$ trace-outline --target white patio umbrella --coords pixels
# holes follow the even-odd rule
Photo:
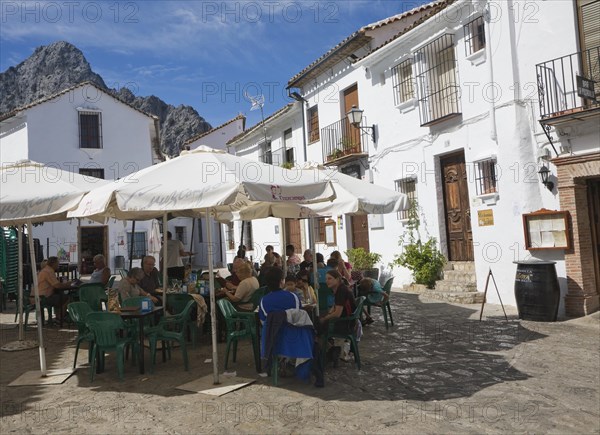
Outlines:
[[[222,221],[239,220],[251,220],[269,217],[290,218],[311,218],[311,229],[313,229],[312,218],[317,217],[347,214],[351,215],[384,214],[405,210],[409,208],[408,198],[405,194],[370,183],[344,174],[335,169],[324,167],[308,161],[302,168],[289,170],[307,175],[314,179],[331,181],[336,193],[336,197],[333,201],[311,204],[277,203],[261,203],[246,205],[237,210],[219,213],[216,218]],[[314,267],[314,282],[317,283],[317,271]],[[314,244],[310,249],[315,252]],[[285,266],[285,259],[282,260]],[[282,224],[282,228],[286,227]]]
[[[238,209],[260,203],[295,203],[308,204],[332,200],[335,196],[335,192],[328,180],[314,180],[312,172],[294,174],[286,169],[235,156],[200,145],[196,150],[182,152],[180,156],[137,172],[125,178],[90,192],[82,200],[77,209],[69,213],[69,217],[85,217],[100,220],[110,217],[142,220],[162,216],[164,229],[167,225],[167,215],[195,217],[203,213],[207,215],[209,274],[213,274],[211,234],[211,214]],[[214,382],[218,383],[218,364],[216,336],[216,310],[213,280],[210,280],[210,295],[213,351],[213,366]],[[163,290],[166,294],[166,255],[163,259]],[[167,231],[163,231],[164,246],[167,242]]]
[[[225,221],[230,220],[250,220],[268,217],[293,218],[302,218],[348,214],[353,215],[376,214],[385,214],[405,210],[409,207],[408,199],[405,194],[346,175],[334,169],[323,167],[313,163],[307,163],[302,169],[291,169],[290,172],[301,174],[316,180],[324,180],[331,181],[336,193],[336,197],[333,201],[310,204],[282,203],[260,203],[243,205],[237,210],[226,211],[218,214],[217,219]]]
[[[32,273],[38,330],[38,343],[42,376],[46,375],[46,364],[42,328],[40,302],[37,275],[35,269],[35,254],[32,233],[32,223],[65,220],[68,211],[76,207],[85,193],[96,187],[106,183],[104,180],[85,176],[62,170],[57,166],[50,166],[27,160],[23,160],[12,164],[0,166],[0,226],[21,225],[27,224],[28,239],[31,257]],[[23,285],[19,285],[19,329],[19,339],[23,340],[22,313]],[[19,275],[22,275],[22,258],[20,254],[19,259]]]

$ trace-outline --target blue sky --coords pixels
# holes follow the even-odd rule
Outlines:
[[[106,1],[0,1],[0,66],[2,71],[21,62],[30,55],[36,47],[64,39],[81,49],[94,70],[103,77],[108,86],[116,88],[126,86],[138,96],[155,95],[173,105],[185,104],[192,106],[214,127],[244,112],[248,118],[248,126],[260,121],[260,111],[250,112],[250,104],[243,95],[265,94],[265,115],[271,114],[288,102],[285,87],[289,79],[331,48],[362,26],[405,11],[426,2],[422,0],[334,1],[165,1],[124,2]]]

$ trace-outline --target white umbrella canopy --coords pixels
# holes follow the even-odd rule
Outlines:
[[[27,160],[0,166],[0,226],[7,226],[27,224],[29,245],[31,257],[31,264],[35,266],[35,254],[32,233],[32,223],[65,220],[68,211],[76,207],[84,194],[94,188],[106,183],[106,181],[99,179],[61,170],[58,166],[50,166]],[[41,313],[37,274],[33,273],[33,280],[37,322],[38,326],[38,343],[40,359],[40,368],[42,376],[46,376],[46,366],[45,353],[41,323]],[[20,312],[19,327],[19,338],[23,339],[22,320],[22,285],[19,285]],[[22,277],[22,258],[19,254],[19,273]]]
[[[336,197],[333,201],[310,204],[284,203],[259,203],[246,205],[234,210],[217,214],[217,219],[222,221],[235,220],[250,220],[268,217],[293,218],[302,218],[348,214],[353,215],[376,214],[385,214],[405,210],[409,207],[407,195],[340,173],[334,169],[319,166],[313,163],[308,163],[301,169],[290,169],[292,173],[296,172],[313,179],[331,181],[336,193]]]
[[[206,212],[207,224],[209,275],[213,274],[210,214],[240,209],[258,203],[293,203],[308,204],[335,199],[335,192],[329,180],[314,179],[315,173],[295,173],[283,168],[239,157],[203,146],[191,151],[185,151],[175,158],[144,169],[124,178],[90,192],[83,198],[77,209],[69,213],[69,217],[83,217],[99,220],[109,218],[145,220],[162,216],[164,229],[167,224],[167,215],[196,217]],[[213,371],[215,383],[218,383],[218,361],[216,337],[216,316],[211,316],[213,349]],[[216,312],[214,281],[209,280],[211,313]],[[163,290],[166,291],[167,276],[166,255],[163,259]],[[167,234],[163,231],[163,246],[167,244]]]
[[[62,170],[54,166],[49,166],[28,160],[24,160],[12,164],[0,166],[0,226],[6,226],[24,224],[30,220],[34,222],[39,222],[65,220],[68,211],[75,208],[85,193],[108,182],[103,180]]]
[[[296,172],[225,153],[221,151],[202,146],[192,151],[185,151],[178,157],[141,170],[131,175],[90,192],[82,200],[77,209],[69,213],[69,217],[84,217],[99,220],[108,218],[145,220],[161,216],[167,212],[174,216],[194,217],[209,207],[214,213],[236,210],[260,203],[293,203],[307,204],[335,199],[335,192],[328,180],[315,180],[312,172]]]

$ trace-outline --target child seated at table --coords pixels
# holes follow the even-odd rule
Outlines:
[[[297,276],[296,283],[296,287],[298,291],[296,293],[300,299],[303,305],[315,305],[317,302],[317,298],[313,288],[310,286],[309,271],[306,269],[299,272]]]

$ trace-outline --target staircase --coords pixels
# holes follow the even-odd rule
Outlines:
[[[427,289],[424,285],[413,284],[404,287],[402,291],[418,293],[429,299],[441,300],[454,303],[468,304],[481,303],[483,300],[483,292],[478,292],[477,288],[474,262],[451,262],[446,263],[443,273],[443,279],[436,281],[435,289]]]

